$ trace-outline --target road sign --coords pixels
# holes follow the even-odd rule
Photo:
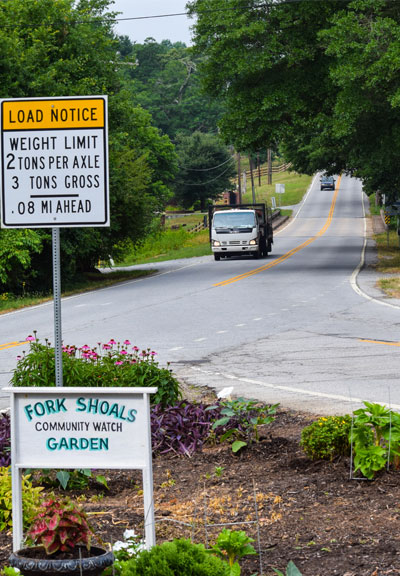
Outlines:
[[[6,228],[41,228],[99,226],[109,226],[108,164],[107,97],[103,96],[18,99],[1,99],[1,112],[2,226]]]
[[[276,184],[275,187],[275,193],[277,194],[281,194],[285,193],[285,184]]]

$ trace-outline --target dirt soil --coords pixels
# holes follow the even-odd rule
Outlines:
[[[310,415],[280,410],[274,423],[263,429],[260,442],[234,456],[228,445],[209,446],[191,458],[168,455],[155,457],[153,463],[157,543],[179,536],[210,545],[221,527],[213,528],[210,524],[238,523],[234,529],[243,529],[256,540],[254,544],[261,554],[242,560],[242,576],[274,574],[272,566],[283,571],[291,559],[305,576],[378,576],[400,574],[400,472],[381,473],[374,481],[350,480],[350,463],[348,457],[330,462],[308,460],[299,446],[301,429],[317,417]],[[100,489],[95,486],[86,491],[83,500],[98,534],[106,541],[113,542],[120,540],[125,529],[132,528],[140,532],[143,525],[143,504],[141,492],[141,474],[137,471],[105,471],[110,489],[102,497]],[[11,534],[0,533],[0,566],[5,566],[11,549]]]

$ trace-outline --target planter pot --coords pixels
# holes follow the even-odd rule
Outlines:
[[[40,547],[33,547],[22,549],[11,554],[9,561],[11,567],[18,568],[23,576],[37,576],[41,575],[50,576],[56,576],[62,574],[67,574],[71,576],[99,576],[105,568],[112,565],[114,561],[114,557],[112,551],[107,551],[98,547],[92,546],[89,551],[84,547],[77,547],[76,552],[78,557],[70,558],[53,558],[50,556],[46,556],[44,549]],[[79,548],[81,551],[81,559],[79,556]]]

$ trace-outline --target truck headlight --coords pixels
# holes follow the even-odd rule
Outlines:
[[[213,240],[213,246],[216,247],[220,247],[221,245],[220,241],[216,240]]]
[[[250,239],[249,245],[253,245],[251,246],[257,245],[257,241],[256,239],[252,239],[251,241]]]

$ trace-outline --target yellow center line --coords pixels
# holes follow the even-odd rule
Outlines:
[[[339,190],[341,179],[339,175],[329,214],[325,224],[317,234],[278,258],[270,263],[250,271],[215,284],[214,287],[218,287],[225,286],[250,277],[259,273],[267,270],[283,262],[301,250],[309,245],[326,232],[331,224]]]
[[[3,343],[5,344],[0,344],[0,350],[10,349],[11,348],[22,345],[28,343],[25,341],[13,341],[15,342]]]
[[[394,342],[382,341],[366,339],[359,339],[360,342],[371,343],[375,344],[379,344],[383,345],[400,347],[400,342]]]

